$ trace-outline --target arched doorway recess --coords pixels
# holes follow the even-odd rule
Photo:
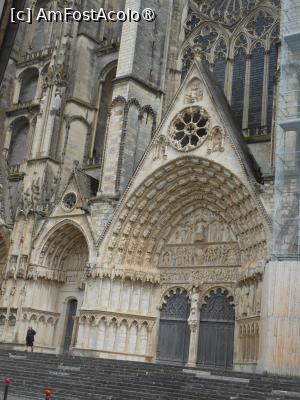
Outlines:
[[[190,312],[190,306],[186,291],[181,291],[180,289],[176,289],[176,291],[170,291],[168,296],[165,297],[166,303],[163,304],[160,315],[159,341],[157,355],[157,360],[161,362],[167,362],[177,364],[182,364],[186,363],[188,356],[190,332],[187,320]]]
[[[73,331],[74,325],[74,321],[73,317],[75,317],[77,309],[78,302],[76,299],[72,299],[70,300],[69,300],[67,305],[66,322],[66,328],[65,332],[63,348],[63,352],[65,353],[69,352],[72,342]]]
[[[205,302],[202,306],[200,312],[200,322],[198,348],[198,363],[200,366],[217,368],[232,368],[233,364],[234,325],[235,319],[235,314],[234,305],[232,304],[233,298],[227,295],[229,291],[220,288],[211,291],[209,295],[205,297]]]
[[[37,264],[30,267],[28,277],[33,279],[32,284],[38,296],[31,301],[31,307],[37,309],[42,309],[47,318],[54,315],[57,316],[57,322],[48,336],[48,340],[44,345],[63,352],[69,351],[75,343],[72,343],[72,334],[76,323],[73,318],[76,314],[77,309],[83,300],[84,292],[84,271],[89,259],[89,249],[86,237],[79,226],[71,222],[66,222],[54,228],[45,240],[37,259]]]

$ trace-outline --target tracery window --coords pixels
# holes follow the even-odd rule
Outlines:
[[[175,148],[181,151],[188,151],[193,149],[201,145],[205,139],[207,135],[207,131],[209,123],[209,119],[208,115],[205,110],[199,107],[187,108],[189,109],[184,110],[176,116],[170,128],[169,134],[171,143]]]
[[[227,53],[228,51],[226,42],[224,38],[221,38],[214,50],[213,67],[213,71],[221,87],[224,89],[226,70],[227,57]]]
[[[246,137],[267,134],[271,134],[275,74],[277,66],[277,46],[279,35],[279,0],[270,0],[266,1],[258,0],[195,0],[189,11],[184,26],[186,37],[181,55],[182,69],[182,79],[186,75],[197,53],[214,73],[230,103],[237,122]]]
[[[246,66],[247,52],[247,41],[244,35],[241,35],[236,41],[234,49],[233,64],[232,87],[231,105],[234,115],[240,127],[242,126],[243,120],[244,100],[245,88]]]
[[[63,200],[62,200],[64,208],[69,211],[71,211],[75,206],[77,201],[77,197],[75,193],[74,192],[70,192],[64,195]]]
[[[250,87],[249,106],[248,123],[248,127],[250,135],[260,134],[258,130],[260,125],[262,130],[265,129],[262,119],[262,102],[263,96],[264,74],[264,64],[265,50],[263,46],[258,42],[251,55]]]

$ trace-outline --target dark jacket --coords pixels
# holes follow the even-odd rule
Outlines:
[[[36,333],[33,329],[28,329],[26,337],[26,345],[29,346],[33,346],[34,341],[34,337]]]

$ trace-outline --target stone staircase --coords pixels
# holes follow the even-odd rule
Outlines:
[[[142,400],[255,400],[300,399],[300,379],[292,378],[240,373],[220,370],[215,371],[190,369],[168,365],[78,357],[74,357],[63,355],[52,355],[37,353],[13,352],[0,350],[0,378],[2,382],[0,389],[0,399],[4,387],[3,380],[7,375],[12,379],[8,399],[31,400],[43,399],[43,390],[48,387],[52,389],[54,394],[53,400]]]

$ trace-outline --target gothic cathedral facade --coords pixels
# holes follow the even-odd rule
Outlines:
[[[36,13],[39,9],[60,10],[68,5],[77,9],[140,10],[150,6],[157,12],[154,22],[45,22],[21,23],[1,88],[0,109],[1,156],[0,231],[0,347],[22,350],[27,326],[37,330],[36,347],[37,351],[150,362],[161,362],[191,366],[218,367],[252,372],[279,371],[284,361],[268,365],[262,345],[269,334],[261,317],[268,314],[268,299],[264,294],[266,276],[265,269],[271,255],[274,169],[274,136],[280,50],[280,0],[71,0],[27,0],[26,5]],[[300,373],[300,362],[296,360],[294,365],[281,370]]]

